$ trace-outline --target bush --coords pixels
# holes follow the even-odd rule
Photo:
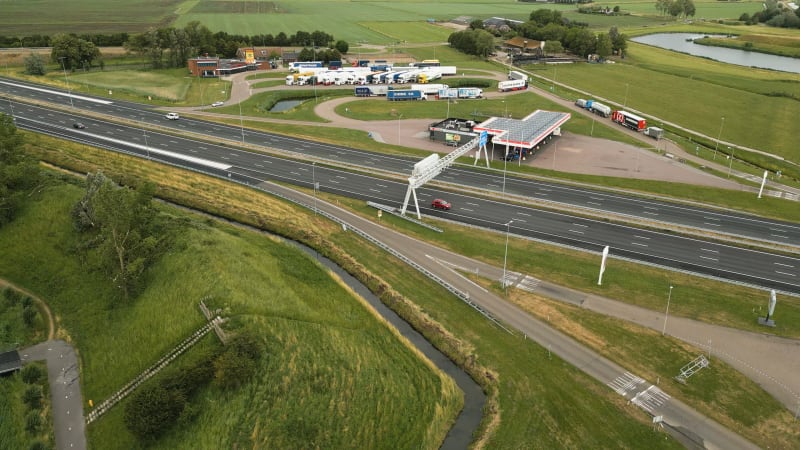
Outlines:
[[[38,365],[35,364],[25,365],[21,371],[21,376],[23,381],[28,384],[33,384],[38,382],[42,378],[43,372],[42,368]]]
[[[30,445],[29,450],[48,450],[49,447],[43,442],[39,440],[36,440]]]
[[[41,386],[37,385],[33,385],[28,387],[25,391],[23,395],[23,402],[27,405],[32,409],[38,409],[41,407],[41,403],[43,396],[43,391]]]
[[[263,350],[260,344],[253,336],[246,334],[241,334],[234,337],[228,344],[225,350],[214,362],[214,374],[216,382],[222,387],[227,389],[238,388],[247,382],[255,373],[257,366],[256,362],[260,359]]]
[[[25,427],[27,432],[31,434],[36,434],[38,431],[42,424],[42,420],[39,411],[33,410],[34,411],[29,411],[26,417],[26,423]]]
[[[166,389],[161,384],[140,390],[126,405],[124,413],[125,424],[129,431],[141,441],[152,441],[168,430],[171,425],[179,419],[186,405],[186,399],[180,391]]]
[[[27,306],[23,309],[22,316],[23,322],[29,327],[33,325],[35,321],[37,316],[37,312],[35,308]]]

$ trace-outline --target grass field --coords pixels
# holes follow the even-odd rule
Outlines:
[[[496,374],[500,416],[499,427],[489,441],[499,448],[516,448],[526,442],[543,439],[542,448],[551,446],[637,448],[666,444],[658,438],[639,429],[638,425],[623,425],[623,417],[631,413],[636,420],[649,420],[626,408],[620,397],[546,355],[547,351],[497,329],[434,284],[346,232],[317,223],[318,231],[390,283],[393,288],[408,296],[426,312],[461,339],[466,350]],[[682,294],[673,298],[672,313],[721,325],[753,329],[755,309],[763,303],[765,293],[616,261],[609,265],[603,287],[596,286],[597,257],[515,239],[510,244],[508,263],[513,270],[660,311],[663,307],[665,286],[674,283]],[[254,223],[270,224],[291,233],[312,228],[296,224],[271,203],[242,187],[228,187],[223,182],[186,174],[179,175],[153,165],[68,144],[48,153],[59,162],[83,172],[100,163],[107,173],[119,172],[134,177],[145,176],[161,180],[161,193],[192,205],[205,204],[215,212]],[[713,401],[696,388],[670,384],[667,392],[703,410],[720,422],[727,423],[763,446],[790,448],[799,441],[796,433],[760,433],[765,429],[783,429],[793,416],[748,381],[716,360],[713,375],[701,382],[718,395]],[[599,319],[574,311],[585,338],[604,345],[599,350],[612,351],[612,357],[624,366],[637,359],[636,368],[665,380],[673,376],[675,370],[703,351],[672,342],[667,348],[659,335],[607,319]],[[475,240],[474,232],[447,224],[439,224],[447,232],[435,234],[386,215],[383,224],[448,247],[458,252],[502,265],[503,236],[491,234]],[[359,201],[320,195],[371,218],[375,212]],[[798,336],[797,319],[786,319],[777,331],[784,336]],[[800,316],[800,307],[787,300],[781,314]],[[612,415],[615,421],[605,427],[596,420],[597,415]],[[658,364],[650,365],[640,355],[658,352]],[[482,280],[489,288],[497,289],[497,282]],[[758,417],[746,413],[756,407],[760,410]],[[511,293],[521,303],[531,300]],[[536,405],[537,415],[531,415],[529,405]]]
[[[99,273],[84,270],[74,255],[60,251],[76,245],[68,210],[83,192],[77,187],[63,185],[48,189],[35,201],[30,203],[18,220],[0,230],[0,248],[5,256],[0,263],[0,274],[45,296],[80,351],[84,397],[99,403],[205,321],[196,306],[200,298],[211,294],[210,307],[225,309],[232,318],[231,328],[248,327],[264,338],[267,354],[262,363],[259,379],[233,393],[210,390],[202,398],[197,424],[180,428],[158,448],[174,448],[175,441],[191,448],[215,448],[248,445],[277,445],[282,448],[299,448],[298,442],[314,441],[327,448],[383,448],[421,444],[425,448],[435,448],[461,403],[454,385],[417,356],[367,308],[304,253],[263,236],[190,218],[191,224],[170,253],[153,268],[147,290],[132,304],[109,304],[110,286]],[[133,448],[136,444],[118,422],[101,420],[89,428],[92,444],[98,448]],[[286,216],[297,216],[286,207],[273,204],[275,214],[283,208]]]

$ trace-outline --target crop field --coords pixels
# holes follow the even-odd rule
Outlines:
[[[146,31],[148,27],[166,26],[175,18],[182,0],[146,0],[135,2],[120,0],[109,1],[105,0],[40,0],[36,1],[20,0],[7,0],[0,2],[2,9],[0,16],[0,34],[11,36],[25,36],[35,34],[78,33],[117,33],[124,32],[133,33]]]
[[[68,210],[83,193],[79,187],[63,185],[47,189],[16,221],[0,230],[0,248],[5,256],[0,263],[0,274],[45,296],[80,350],[84,398],[103,400],[205,322],[196,305],[206,295],[213,296],[207,303],[213,308],[225,308],[232,316],[232,328],[248,327],[264,338],[266,352],[256,380],[234,393],[209,388],[201,397],[196,426],[179,427],[156,448],[213,448],[276,445],[280,448],[300,448],[299,442],[314,441],[327,448],[378,448],[423,446],[433,448],[460,405],[460,395],[450,379],[442,376],[409,348],[365,306],[303,252],[267,237],[223,226],[215,227],[196,217],[169,254],[154,267],[147,290],[131,304],[111,304],[109,288],[101,273],[83,268],[73,254],[59,250],[76,245]],[[123,408],[118,408],[89,428],[92,447],[108,449],[137,447],[119,420]],[[289,206],[272,203],[273,213],[297,218]],[[32,238],[43,231],[48,237]]]

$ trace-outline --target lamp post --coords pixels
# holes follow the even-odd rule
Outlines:
[[[721,124],[718,136],[718,138],[716,142],[713,160],[715,160],[716,159],[719,142],[721,138],[721,134],[723,129],[725,117],[724,119],[724,115],[722,118],[721,116]]]
[[[312,181],[313,185],[314,203],[314,208],[315,216],[317,213],[317,195],[316,197],[317,189],[317,184],[315,180],[315,166],[316,162],[312,162]]]
[[[503,268],[503,276],[501,280],[505,295],[507,296],[506,270],[507,264],[508,245],[509,239],[510,229],[510,225],[514,220],[510,220],[506,223],[507,229],[505,247],[504,261]]]
[[[623,104],[623,108],[625,108],[626,107],[628,94],[629,89],[629,85],[630,84],[626,83],[626,90]]]
[[[727,148],[731,151],[729,151],[729,159],[730,157],[728,176],[726,177],[730,178],[732,170],[732,165],[734,157],[734,153],[735,149],[733,149],[730,147]]]
[[[399,114],[397,123],[398,125],[397,132],[398,130],[398,146],[401,145],[401,134],[400,125],[400,121],[402,117],[402,114]]]
[[[149,147],[147,139],[146,130],[143,125],[143,132],[146,150],[147,158],[149,161],[150,157],[149,152]]]
[[[244,129],[243,126],[243,122],[241,106],[241,100],[238,105],[239,105],[240,125],[241,131],[242,141],[243,145],[245,141]]]
[[[71,108],[74,108],[70,85],[68,80],[67,73],[65,68],[64,59],[67,58],[63,56],[58,58],[61,62],[61,63],[65,78],[65,80],[68,90],[68,95],[70,99],[70,102]]]
[[[503,184],[502,185],[502,195],[504,198],[505,194],[506,174],[507,165],[507,161],[509,152],[509,139],[510,138],[506,137],[506,148],[504,158]]]
[[[665,335],[667,321],[670,302],[671,298],[671,294],[673,287],[671,284],[669,287],[669,292],[667,305],[666,309],[664,322],[662,331],[662,335]]]

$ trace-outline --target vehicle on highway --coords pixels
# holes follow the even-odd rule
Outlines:
[[[165,117],[170,120],[177,120],[181,117],[176,113],[171,112],[166,114]]]
[[[449,210],[451,209],[451,203],[448,202],[442,199],[434,199],[431,204],[432,208],[436,209]]]
[[[223,106],[224,104],[224,102],[220,101],[219,101],[212,103],[211,107],[216,107]]]
[[[74,128],[79,129],[85,129],[86,127],[86,125],[80,122],[75,122],[73,125]]]

